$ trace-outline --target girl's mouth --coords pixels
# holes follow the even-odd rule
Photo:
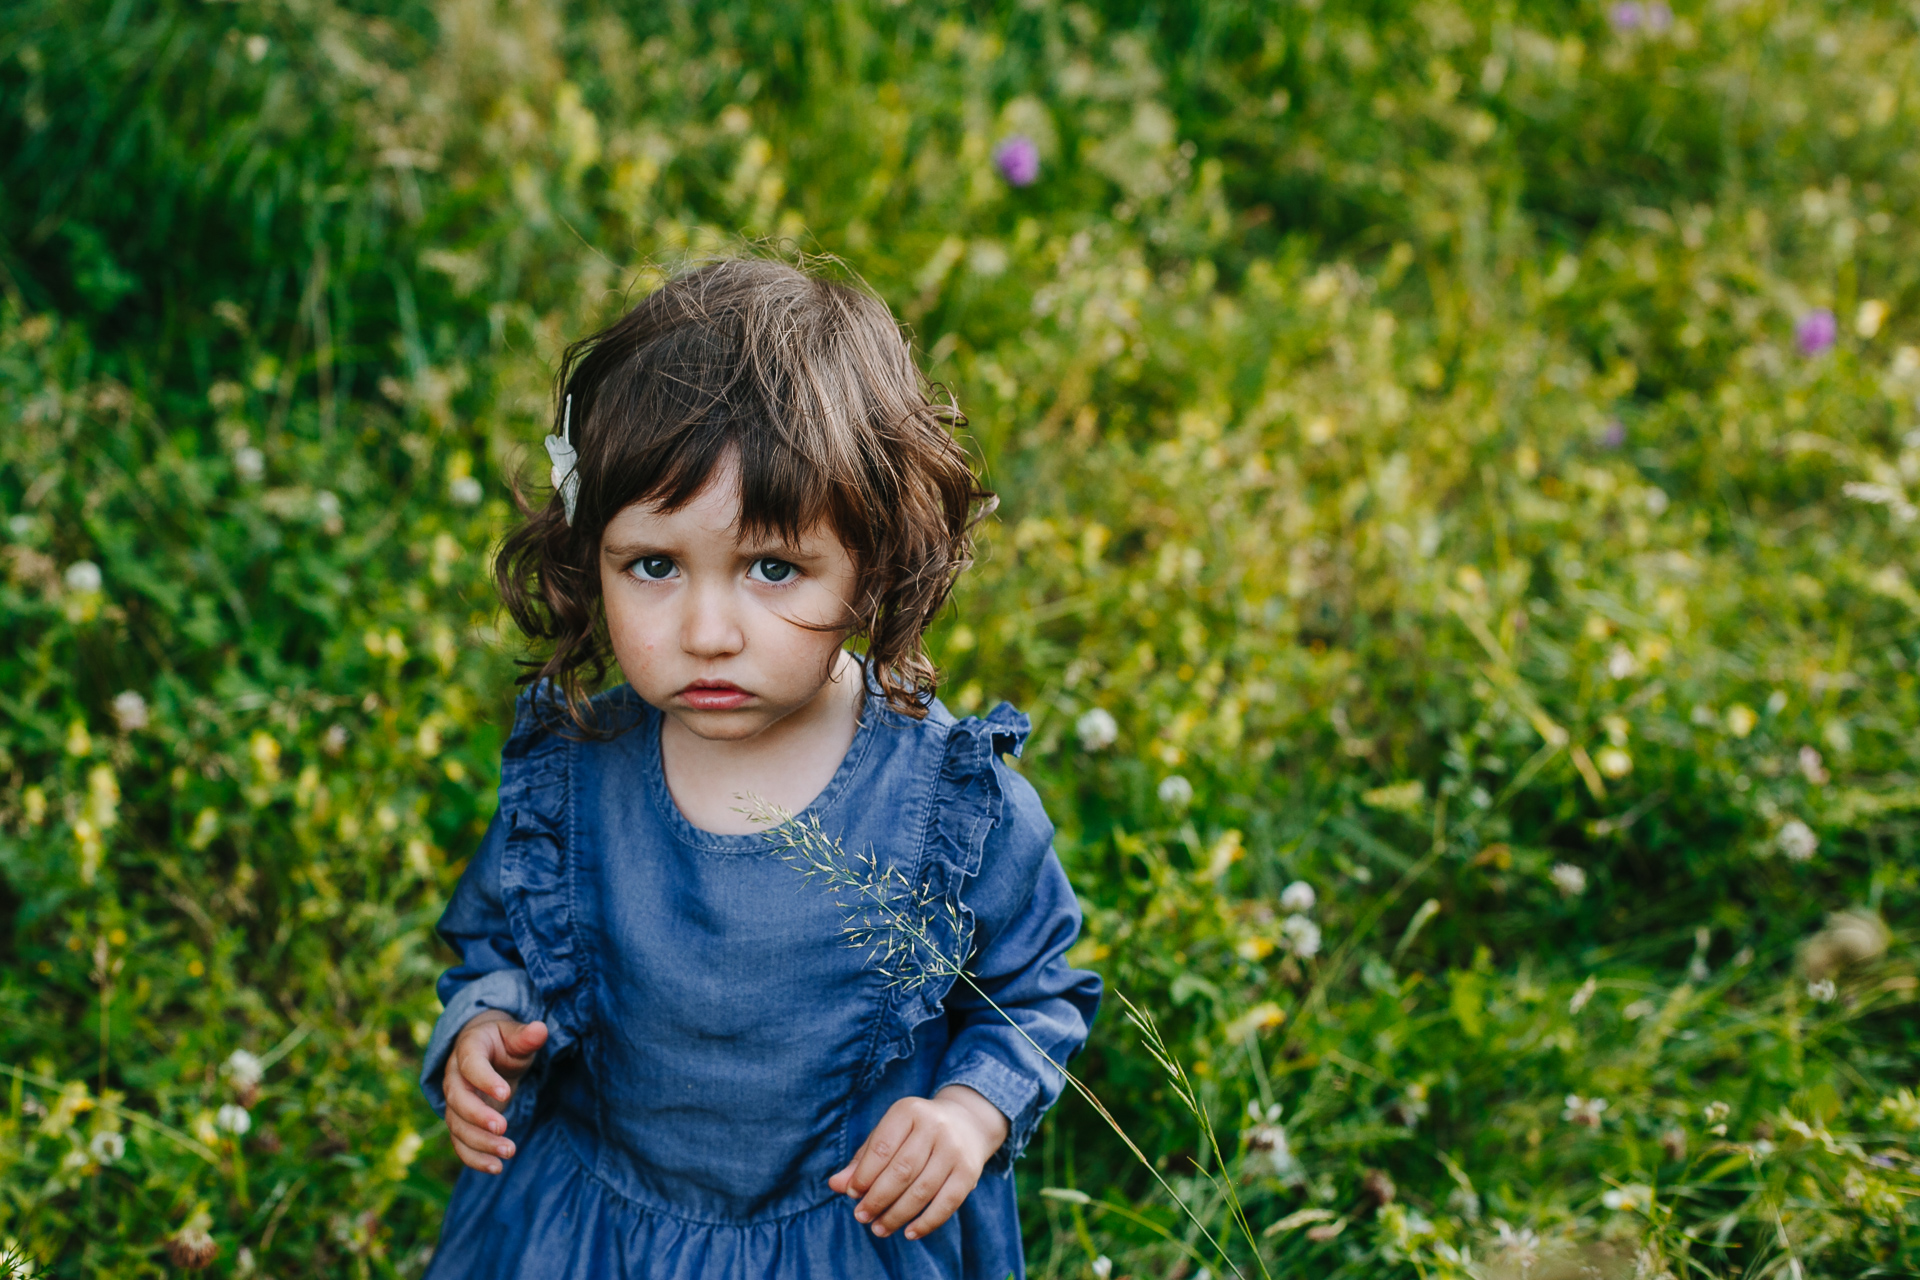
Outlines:
[[[725,710],[740,707],[753,696],[730,682],[719,680],[696,680],[681,690],[678,696],[682,702],[694,709],[705,710]]]

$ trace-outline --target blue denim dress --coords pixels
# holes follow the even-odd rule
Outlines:
[[[711,1280],[1003,1279],[1025,1274],[1011,1165],[1065,1083],[1058,1069],[1084,1042],[1099,999],[1100,979],[1065,962],[1080,925],[1077,903],[1051,846],[1052,828],[1032,787],[1000,759],[1023,743],[1029,722],[1004,703],[984,719],[955,720],[938,702],[917,722],[869,697],[855,738],[833,779],[797,821],[817,828],[920,915],[912,936],[875,932],[846,893],[805,877],[793,857],[760,834],[721,835],[694,828],[671,800],[660,763],[660,714],[624,687],[595,701],[600,713],[631,726],[609,742],[566,734],[550,689],[523,695],[504,755],[499,810],[438,927],[462,959],[438,984],[445,1009],[427,1051],[421,1083],[435,1109],[444,1112],[441,1078],[456,1032],[482,1008],[547,1022],[550,1038],[507,1113],[517,1152],[497,1177],[463,1169],[453,1192],[429,1280],[588,1277]],[[875,1238],[827,1184],[897,1099],[931,1095],[949,1083],[974,1087],[1010,1119],[1010,1135],[961,1211],[925,1239]],[[956,981],[934,955],[964,957],[967,977]]]

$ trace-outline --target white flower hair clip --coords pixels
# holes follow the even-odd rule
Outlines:
[[[570,432],[571,394],[565,398],[562,435],[557,436],[550,434],[545,436],[544,443],[551,462],[551,482],[562,498],[566,523],[572,527],[579,487],[578,454],[571,440]]]

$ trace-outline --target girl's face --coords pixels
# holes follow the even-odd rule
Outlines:
[[[839,664],[841,643],[847,638],[857,572],[853,558],[831,530],[821,525],[792,545],[771,534],[747,539],[739,531],[738,469],[731,460],[722,462],[692,500],[669,514],[648,503],[633,503],[619,512],[603,531],[600,573],[611,644],[622,673],[641,698],[703,739],[730,741],[749,740],[798,712],[818,707]]]

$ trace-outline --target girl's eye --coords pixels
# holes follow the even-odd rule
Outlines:
[[[663,580],[673,575],[675,564],[670,558],[662,556],[645,556],[636,560],[631,567],[631,572],[643,580],[655,581]]]
[[[791,563],[772,558],[761,558],[753,563],[749,576],[753,580],[771,583],[781,583],[789,580],[799,571]]]

